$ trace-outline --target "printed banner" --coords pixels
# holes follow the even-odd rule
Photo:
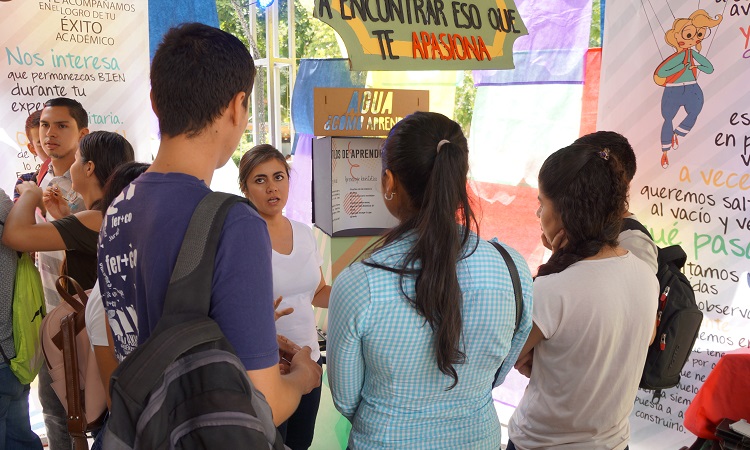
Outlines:
[[[0,2],[0,34],[3,43],[0,49],[0,177],[0,187],[10,193],[18,174],[36,171],[42,162],[27,150],[25,122],[29,114],[41,108],[46,100],[57,97],[69,97],[78,100],[88,112],[89,130],[115,131],[125,136],[135,148],[137,160],[150,161],[149,138],[149,73],[147,1],[143,0],[50,0],[34,1],[13,0]]]
[[[351,61],[351,70],[452,70],[475,69],[513,69],[513,42],[519,37],[527,34],[526,28],[513,0],[480,0],[473,2],[430,0],[315,0],[314,16],[334,28],[344,41]]]
[[[695,439],[683,425],[684,412],[720,357],[728,350],[750,347],[750,175],[750,109],[745,78],[749,65],[750,5],[747,0],[706,2],[668,2],[664,0],[625,0],[608,3],[606,11],[598,129],[619,131],[631,141],[638,158],[638,170],[631,186],[630,208],[651,231],[659,246],[680,244],[689,256],[683,271],[691,282],[704,318],[692,355],[683,370],[680,385],[664,392],[660,402],[652,402],[652,392],[639,391],[632,418],[633,440],[650,449],[674,449]]]
[[[515,71],[505,71],[483,70],[474,72],[474,80],[476,86],[487,85],[525,84],[544,83],[583,83],[583,64],[584,56],[589,46],[589,41],[592,7],[592,0],[543,1],[533,0],[517,0],[516,4],[528,30],[528,35],[518,39],[513,48],[514,54]]]
[[[511,186],[537,186],[538,171],[545,159],[553,152],[569,144],[578,137],[583,89],[582,84],[542,84],[538,85],[484,86],[477,88],[469,142],[470,174],[474,180]]]

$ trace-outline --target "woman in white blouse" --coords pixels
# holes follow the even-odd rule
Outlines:
[[[281,152],[272,146],[265,144],[256,146],[243,155],[240,162],[240,189],[254,205],[267,224],[272,247],[273,284],[278,310],[276,326],[277,332],[301,347],[308,346],[312,349],[311,358],[321,364],[316,327],[312,306],[328,308],[330,288],[326,283],[321,270],[322,259],[317,249],[315,239],[310,228],[304,224],[287,218],[282,214],[288,198],[290,168]],[[279,429],[287,446],[293,450],[305,450],[311,446],[320,398],[321,388],[319,387],[302,397],[296,412]]]

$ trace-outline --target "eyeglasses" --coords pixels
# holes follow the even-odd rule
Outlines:
[[[696,29],[693,25],[687,25],[681,32],[681,37],[686,40],[695,39],[700,39],[702,40],[711,35],[710,28],[701,27]]]

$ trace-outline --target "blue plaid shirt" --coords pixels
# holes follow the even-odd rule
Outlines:
[[[519,332],[512,338],[515,325],[515,297],[509,273],[499,252],[487,242],[481,240],[476,251],[456,265],[463,298],[463,321],[462,344],[467,362],[455,366],[460,381],[452,390],[446,390],[453,380],[438,370],[431,328],[399,291],[399,274],[357,263],[344,270],[335,281],[330,299],[327,360],[329,382],[336,408],[353,423],[348,446],[353,449],[500,449],[500,426],[490,390],[496,373],[502,363],[498,384],[502,382],[516,360],[531,328],[531,305],[532,282],[528,266],[520,254],[506,246],[513,257],[521,276],[524,298],[524,308]],[[396,268],[413,242],[413,237],[406,237],[379,250],[372,256],[372,261]],[[414,296],[414,280],[404,279],[404,289],[409,296]]]

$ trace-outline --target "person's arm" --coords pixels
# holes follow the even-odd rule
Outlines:
[[[536,324],[532,324],[532,328],[516,363],[514,366],[521,374],[527,377],[530,377],[533,363],[533,350],[535,346],[541,342],[544,338],[543,334]]]
[[[66,199],[58,186],[54,185],[52,186],[48,186],[43,195],[43,204],[50,216],[55,219],[66,217],[71,214],[71,211],[68,203]]]
[[[274,423],[278,426],[288,419],[296,410],[302,395],[309,393],[314,388],[319,386],[322,373],[321,367],[311,359],[311,348],[304,347],[292,358],[290,372],[283,376],[276,365],[267,368],[246,371],[254,386],[263,393],[272,411]]]
[[[533,284],[533,294],[534,302],[532,310],[533,323],[530,332],[514,366],[523,375],[530,377],[533,365],[535,349],[543,340],[552,339],[560,325],[563,311],[562,298],[559,291],[565,287],[556,281],[552,281],[547,277],[537,277]]]
[[[683,62],[684,56],[683,52],[678,52],[669,57],[657,71],[657,75],[664,78],[677,73],[685,69],[685,66]]]
[[[328,308],[331,291],[331,286],[327,285],[321,269],[320,274],[320,281],[313,298],[312,303],[313,306],[321,308]]]
[[[368,282],[363,265],[358,263],[344,270],[334,282],[330,300],[327,350],[328,379],[334,403],[337,410],[351,422],[355,415],[361,401],[366,367],[363,357],[361,336],[366,332],[367,318],[370,301],[370,295]]]
[[[292,358],[289,375],[281,375],[279,367],[279,349],[275,327],[271,247],[266,224],[247,204],[237,204],[230,210],[224,225],[215,260],[211,305],[209,315],[215,320],[243,363],[252,382],[264,395],[272,410],[274,422],[281,425],[296,409],[301,396],[320,384],[322,371],[319,365],[310,358],[310,349],[302,349]]]
[[[515,249],[505,246],[505,247],[512,256],[520,278],[523,297],[523,304],[521,318],[518,329],[514,334],[512,338],[510,347],[506,356],[498,372],[493,387],[496,387],[503,383],[507,375],[519,359],[532,327],[532,297],[533,287],[531,274],[525,259]],[[561,230],[553,240],[555,246],[559,246],[565,237],[565,233]],[[513,301],[514,305],[513,327],[515,324],[515,300],[505,297],[500,301]],[[502,272],[502,276],[510,277],[507,269],[503,263]],[[506,296],[505,291],[500,291]],[[508,282],[512,284],[509,279]]]
[[[85,317],[87,334],[93,350],[95,359],[103,385],[106,396],[108,408],[112,405],[109,396],[109,382],[113,371],[119,364],[115,355],[113,339],[107,316],[103,304],[98,281],[94,286],[89,295],[85,310]]]
[[[705,73],[710,74],[715,70],[711,62],[705,57],[698,52],[691,49],[692,56],[697,64],[696,64],[690,68],[696,68],[701,71]]]
[[[650,237],[639,230],[624,230],[619,235],[620,246],[633,253],[633,255],[647,264],[655,275],[658,270],[658,248],[654,242]]]
[[[108,409],[111,408],[111,402],[109,385],[112,374],[119,364],[115,355],[114,344],[112,334],[106,315],[101,319],[104,319],[108,345],[106,346],[102,346],[94,345],[93,347],[98,369],[104,388],[106,396],[106,400]]]
[[[43,191],[34,182],[24,182],[15,187],[20,195],[16,203],[7,217],[2,239],[4,245],[18,251],[41,251],[64,250],[66,246],[61,235],[51,223],[36,224],[34,213],[36,207],[40,205]]]

